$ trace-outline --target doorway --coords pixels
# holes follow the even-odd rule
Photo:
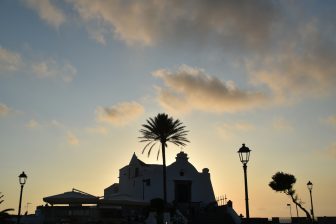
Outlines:
[[[192,181],[188,180],[176,180],[174,181],[175,187],[175,201],[179,203],[187,203],[191,202],[191,189]]]

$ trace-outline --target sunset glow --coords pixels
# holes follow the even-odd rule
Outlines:
[[[4,196],[0,209],[13,208],[17,214],[20,187],[17,176],[24,170],[28,177],[24,190],[22,212],[27,211],[25,206],[29,203],[29,213],[33,213],[38,205],[44,204],[42,198],[71,190],[73,187],[97,196],[102,196],[105,188],[118,181],[119,169],[128,164],[134,152],[145,163],[162,163],[155,153],[149,157],[141,152],[144,146],[139,140],[141,125],[159,113],[166,113],[181,121],[187,127],[189,144],[182,148],[169,144],[166,153],[168,165],[173,162],[177,153],[182,150],[188,154],[189,160],[200,171],[208,167],[216,196],[224,196],[233,201],[233,206],[237,213],[245,214],[243,167],[237,153],[243,142],[252,150],[248,168],[250,217],[289,217],[287,204],[292,202],[283,194],[274,192],[268,185],[275,172],[282,171],[296,176],[295,188],[306,209],[311,209],[307,181],[314,182],[314,216],[336,216],[335,196],[336,182],[336,24],[336,1],[239,1],[235,0],[217,1],[187,0],[183,1],[63,0],[2,0],[0,6],[0,190]]]

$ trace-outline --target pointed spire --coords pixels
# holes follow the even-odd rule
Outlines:
[[[130,165],[131,164],[137,161],[138,159],[135,153],[136,152],[134,152],[130,161]]]

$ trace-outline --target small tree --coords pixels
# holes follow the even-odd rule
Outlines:
[[[294,183],[295,185],[296,179],[294,175],[293,175],[281,172],[277,172],[276,174],[272,176],[272,180],[269,184],[269,185],[274,191],[278,192],[282,192],[291,197],[292,201],[303,211],[304,211],[308,219],[311,220],[311,217],[308,211],[302,206],[302,202],[298,199],[298,197],[293,188]]]

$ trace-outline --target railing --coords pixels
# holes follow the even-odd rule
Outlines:
[[[216,200],[218,206],[222,206],[227,204],[227,199],[226,195],[220,195],[222,196],[218,196],[217,195]]]

